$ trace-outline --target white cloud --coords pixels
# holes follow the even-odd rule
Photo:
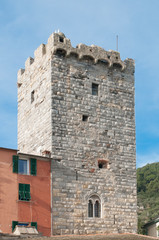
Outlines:
[[[141,154],[137,154],[137,168],[143,167],[144,166],[149,163],[150,164],[155,162],[159,162],[159,153],[150,153],[148,154],[143,154],[143,155]]]

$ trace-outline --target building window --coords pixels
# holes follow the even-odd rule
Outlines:
[[[101,202],[98,196],[94,195],[93,195],[89,198],[88,203],[88,217],[92,217],[99,218],[101,217]]]
[[[98,163],[98,166],[99,168],[103,168],[103,164],[102,163]]]
[[[20,174],[24,174],[28,175],[29,173],[29,162],[30,161],[26,160],[19,159],[18,162],[18,173]]]
[[[96,200],[94,206],[94,211],[95,217],[100,217],[100,204],[98,200]]]
[[[98,96],[98,84],[92,83],[92,95]]]
[[[30,201],[31,198],[30,193],[30,184],[25,184],[19,183],[19,200],[24,201]]]
[[[18,222],[18,226],[22,226],[25,227],[29,226],[29,223],[27,222],[28,223],[24,222]]]
[[[31,93],[31,104],[34,100],[35,98],[34,94],[35,96],[35,92],[34,89]]]
[[[93,205],[92,200],[89,200],[88,207],[88,217],[93,217]]]
[[[99,169],[106,168],[104,169],[108,168],[108,160],[98,160],[98,167]]]
[[[25,174],[28,175],[30,174],[35,176],[37,172],[37,160],[33,158],[32,158],[29,160],[23,159],[19,159],[19,156],[15,155],[13,157],[13,173]]]
[[[82,115],[82,121],[88,121],[88,115]]]
[[[59,38],[59,42],[64,42],[64,38],[60,36]]]
[[[16,226],[20,226],[29,227],[27,226],[35,227],[37,230],[37,222],[33,222],[29,223],[30,222],[24,222],[12,221],[12,232],[13,232]]]

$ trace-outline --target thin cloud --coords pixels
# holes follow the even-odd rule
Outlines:
[[[142,154],[137,154],[137,168],[143,167],[144,166],[149,163],[150,165],[150,163],[159,162],[159,153],[148,153],[150,154],[140,155]]]

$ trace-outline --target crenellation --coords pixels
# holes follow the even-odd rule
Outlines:
[[[25,64],[26,68],[28,68],[34,61],[38,61],[46,54],[47,54],[49,58],[52,54],[61,54],[66,57],[74,57],[79,59],[80,60],[92,60],[92,64],[98,64],[102,63],[105,64],[105,67],[117,67],[121,68],[121,71],[124,71],[127,65],[132,68],[132,72],[133,70],[133,60],[129,59],[127,59],[123,62],[120,58],[120,53],[112,50],[106,51],[102,48],[94,45],[88,46],[84,44],[78,44],[76,48],[73,48],[69,39],[67,39],[63,33],[54,33],[52,34],[51,34],[46,45],[42,44],[35,50],[34,55],[34,59],[30,57],[31,58],[28,58]],[[59,41],[61,37],[62,41]],[[131,65],[132,62],[132,67]]]
[[[34,57],[36,62],[37,61],[40,59],[41,62],[41,58],[46,54],[46,45],[45,44],[41,44],[34,52]]]
[[[30,57],[28,57],[28,58],[25,62],[25,69],[28,70],[29,69],[31,64],[34,62],[34,58]]]
[[[18,70],[18,75],[17,73],[18,82],[21,78],[21,77],[25,71],[25,69],[22,69],[22,68]]]

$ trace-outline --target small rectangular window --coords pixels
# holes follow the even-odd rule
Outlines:
[[[88,121],[88,116],[87,115],[83,115],[82,117],[82,121]]]
[[[34,100],[34,99],[35,95],[34,97],[35,92],[34,89],[31,93],[31,104]]]
[[[20,174],[24,174],[28,175],[29,173],[29,161],[27,160],[19,159],[18,162],[18,173]]]
[[[18,222],[18,226],[22,226],[26,227],[29,226],[29,223],[27,222],[28,223],[24,222]]]
[[[98,84],[92,83],[92,95],[94,95],[98,96]]]
[[[33,158],[29,159],[19,159],[19,156],[14,155],[13,158],[13,173],[17,173],[27,175],[31,174],[32,175],[36,176],[37,172],[37,160]]]
[[[24,201],[30,201],[31,198],[30,193],[30,184],[25,184],[19,183],[19,200]]]
[[[108,161],[106,160],[98,160],[98,168],[102,169],[103,168],[107,168],[108,166]]]
[[[59,37],[59,40],[60,42],[64,42],[64,38],[63,37]]]

